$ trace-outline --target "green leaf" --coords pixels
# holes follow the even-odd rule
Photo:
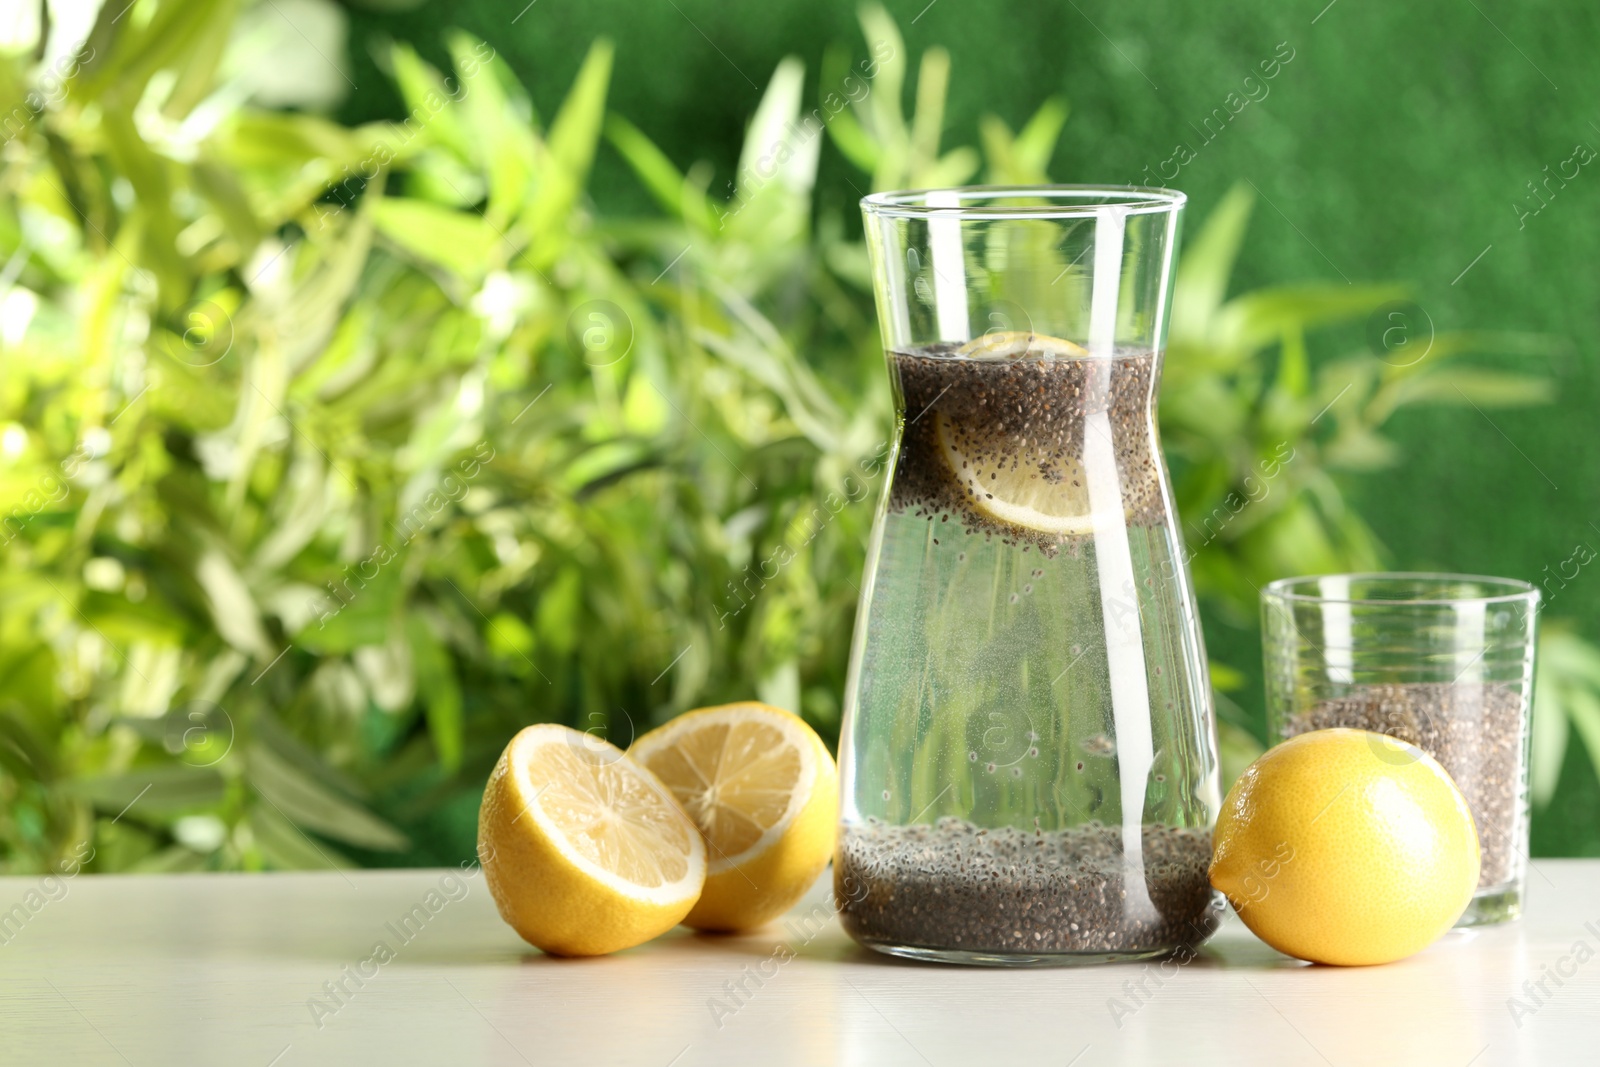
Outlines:
[[[798,714],[800,709],[800,677],[798,662],[791,657],[774,666],[757,681],[757,697],[763,702]]]
[[[161,301],[163,309],[175,309],[181,302],[190,273],[175,246],[180,226],[171,206],[172,190],[168,166],[139,136],[131,112],[114,107],[106,109],[99,122],[106,146],[117,166],[131,184],[138,196],[137,215],[144,224],[141,253],[149,268],[154,271],[161,289]]]
[[[1309,384],[1309,360],[1303,331],[1297,327],[1292,327],[1285,332],[1282,340],[1277,377],[1273,386],[1286,397],[1298,400],[1305,398]]]
[[[979,171],[982,159],[976,150],[966,147],[951,150],[924,171],[919,183],[930,187],[958,185],[964,183]]]
[[[825,246],[824,257],[829,268],[845,282],[864,292],[870,292],[872,283],[870,263],[864,244],[848,244],[841,242]]]
[[[538,601],[535,628],[541,645],[563,654],[571,652],[578,640],[579,617],[582,605],[582,587],[580,573],[575,567],[562,570],[555,580],[545,584]]]
[[[1530,765],[1531,785],[1535,804],[1546,805],[1554,794],[1561,771],[1570,726],[1578,732],[1596,772],[1600,775],[1600,648],[1571,632],[1559,623],[1547,623],[1537,649]]]
[[[576,455],[568,465],[561,479],[562,484],[576,495],[588,494],[596,483],[615,480],[622,472],[634,470],[647,463],[655,461],[656,453],[648,443],[625,439],[618,439],[603,442]]]
[[[1013,136],[1008,126],[998,116],[986,115],[980,120],[980,136],[989,166],[989,182],[997,184],[1014,184],[1027,185],[1048,183],[1048,166],[1068,114],[1068,106],[1059,98],[1051,98],[1040,107],[1018,135]]]
[[[394,851],[407,847],[407,839],[402,833],[355,802],[339,795],[280,756],[264,744],[251,744],[246,751],[247,779],[267,804],[297,825],[354,846],[373,850]]]
[[[1399,458],[1399,448],[1391,441],[1358,423],[1342,422],[1339,434],[1322,448],[1322,463],[1331,468],[1358,471],[1379,470],[1393,465]]]
[[[587,175],[599,137],[605,113],[605,102],[613,58],[613,49],[610,42],[602,38],[593,42],[573,86],[558,112],[551,126],[548,143],[551,154],[570,176],[581,182]]]
[[[1047,170],[1070,110],[1066,101],[1059,97],[1051,97],[1042,104],[1018,134],[1013,144],[1017,165],[1025,172],[1036,176],[1039,182],[1047,181]]]
[[[1213,341],[1222,347],[1251,351],[1281,337],[1289,330],[1302,330],[1363,317],[1390,301],[1398,300],[1405,292],[1403,287],[1392,285],[1354,285],[1323,283],[1306,283],[1262,289],[1236,298],[1218,310],[1213,332]]]
[[[490,620],[487,644],[492,655],[504,661],[510,669],[517,671],[531,661],[536,645],[534,632],[522,619],[508,611],[498,611]],[[522,669],[519,673],[532,673]]]
[[[1533,406],[1550,402],[1554,395],[1553,382],[1530,376],[1464,367],[1434,367],[1425,373],[1396,381],[1384,386],[1368,407],[1368,418],[1380,422],[1402,407],[1425,403],[1447,406],[1498,408]]]
[[[208,27],[224,5],[222,0],[196,0],[192,2],[151,5],[147,19],[117,25],[127,6],[114,12],[103,4],[85,44],[97,58],[104,53],[104,58],[85,64],[73,92],[78,98],[91,100],[113,96],[130,106],[141,97],[150,78],[169,63],[187,67],[183,60],[200,61],[191,54],[197,41],[205,41]]]
[[[9,710],[0,710],[0,767],[15,778],[27,781],[49,782],[55,775],[54,754],[48,742],[38,736],[30,725],[20,716]]]
[[[415,199],[401,198],[382,198],[371,206],[372,217],[379,232],[397,246],[423,260],[466,278],[481,276],[503,259],[502,239],[481,217]]]
[[[308,115],[248,111],[235,115],[208,146],[217,152],[218,161],[246,174],[251,171],[273,169],[297,169],[313,162],[335,163],[354,162],[360,157],[361,143],[351,132],[324,119]],[[331,165],[324,173],[333,174]]]
[[[532,176],[537,150],[535,140],[526,123],[522,121],[504,88],[499,68],[503,66],[487,44],[458,30],[448,35],[449,47],[455,63],[461,95],[459,107],[474,150],[489,179],[489,200],[486,216],[503,229],[518,213]],[[502,76],[510,82],[509,71]]]
[[[246,254],[255,248],[262,235],[261,226],[237,177],[227,169],[205,161],[196,162],[191,173],[195,188],[210,203],[229,235]]]
[[[1422,355],[1414,359],[1401,359],[1399,352],[1392,353],[1381,370],[1385,382],[1430,372],[1441,364],[1465,354],[1478,353],[1500,356],[1551,356],[1568,352],[1568,343],[1560,339],[1534,334],[1493,331],[1453,330],[1440,331],[1433,327],[1432,337],[1418,342],[1423,350]]]
[[[800,108],[805,68],[799,59],[791,56],[779,61],[746,132],[737,171],[739,192],[745,197],[778,194],[788,197],[808,193],[814,181],[820,137],[799,138],[792,134]]]
[[[1213,687],[1224,692],[1231,692],[1241,689],[1246,681],[1245,674],[1226,664],[1214,660],[1209,662],[1209,672]]]
[[[865,100],[852,102],[850,107],[840,110],[826,125],[829,137],[851,163],[867,174],[875,174],[883,156],[880,146],[866,130],[858,117],[858,112],[865,112]],[[827,107],[829,93],[834,93],[834,88],[845,85],[845,79],[856,75],[847,50],[838,46],[831,46],[825,50],[821,68],[819,90],[822,106]],[[877,88],[874,80],[872,88]]]
[[[473,158],[473,146],[460,120],[450,91],[439,72],[421,59],[409,44],[397,43],[390,48],[389,61],[409,115],[401,126],[408,135],[422,133],[428,140],[448,146],[465,160]]]
[[[1011,184],[1016,170],[1013,147],[1014,137],[1010,128],[1000,117],[992,114],[985,114],[979,120],[979,132],[983,153],[989,165],[987,181],[991,184]]]
[[[349,774],[332,766],[315,751],[296,737],[273,715],[259,712],[252,720],[253,741],[270,749],[273,754],[308,776],[341,793],[361,800],[366,794],[361,784]]]
[[[1213,317],[1221,307],[1253,207],[1253,194],[1243,183],[1235,185],[1208,217],[1197,235],[1185,249],[1177,274],[1173,299],[1170,332],[1175,344],[1209,337]]]
[[[112,816],[124,815],[138,823],[195,810],[202,810],[220,803],[225,795],[225,781],[216,770],[176,764],[153,764],[121,774],[85,776],[63,784],[63,788],[70,794],[91,803],[99,812]]]
[[[1600,692],[1600,647],[1552,623],[1550,631],[1540,643],[1539,655],[1558,669],[1557,675]]]
[[[1530,759],[1530,787],[1533,804],[1540,808],[1547,806],[1553,797],[1558,784],[1569,736],[1568,720],[1557,681],[1546,664],[1541,661],[1536,668],[1535,694],[1531,730]]]
[[[605,129],[607,137],[662,207],[700,232],[710,233],[715,227],[715,218],[707,197],[684,177],[660,149],[627,120],[613,114],[607,117]]]
[[[439,642],[426,621],[421,616],[412,616],[406,625],[417,677],[419,693],[424,705],[429,732],[445,770],[455,771],[460,765],[463,746],[463,708],[461,688],[448,652]]]
[[[246,654],[255,656],[264,663],[271,660],[276,653],[265,632],[258,607],[248,585],[233,563],[221,549],[213,548],[204,552],[196,564],[195,579],[204,591],[216,629],[233,647]]]
[[[1600,776],[1600,697],[1595,691],[1580,687],[1573,687],[1566,690],[1564,700],[1567,717],[1582,739],[1596,773]]]
[[[915,104],[910,135],[910,148],[914,171],[920,170],[925,161],[932,161],[938,158],[950,72],[950,55],[945,49],[935,46],[924,51],[919,68]]]
[[[182,845],[174,845],[141,859],[129,869],[136,873],[147,874],[197,873],[208,869],[206,857]]]
[[[193,12],[206,11],[205,21],[196,30],[195,35],[185,49],[187,62],[181,64],[176,81],[162,108],[163,116],[173,120],[183,120],[215,90],[218,68],[227,51],[235,14],[234,5],[224,2],[185,4]]]
[[[573,86],[555,117],[550,130],[546,156],[538,176],[537,188],[526,214],[526,224],[541,250],[535,262],[550,262],[560,245],[550,240],[552,233],[571,211],[587,177],[602,127],[613,52],[610,42],[600,38],[592,44]]]
[[[360,647],[383,644],[387,636],[396,603],[402,591],[394,566],[384,568],[373,581],[358,589],[359,574],[352,577],[347,570],[328,582],[334,587],[320,586],[310,606],[312,614],[307,623],[295,636],[295,644],[310,652],[323,655],[349,653]]]
[[[291,822],[266,803],[254,805],[248,814],[247,821],[255,845],[272,867],[287,870],[330,870],[349,869],[355,865],[331,846],[318,844],[310,839]]]
[[[901,114],[904,80],[908,66],[904,42],[891,15],[879,3],[866,3],[859,8],[858,17],[870,52],[876,57],[886,51],[886,57],[880,59],[870,94],[865,102],[871,121],[872,134],[881,145],[905,146],[910,138]]]

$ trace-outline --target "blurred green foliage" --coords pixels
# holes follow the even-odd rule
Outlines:
[[[0,205],[0,524],[0,870],[45,870],[89,838],[98,870],[313,867],[466,856],[482,778],[508,736],[526,722],[561,720],[621,743],[690,706],[754,695],[797,710],[833,737],[870,510],[853,489],[888,442],[891,413],[860,243],[811,203],[819,154],[828,139],[877,186],[1042,179],[1067,107],[1050,100],[1016,134],[997,116],[982,125],[982,150],[939,146],[949,58],[933,48],[919,58],[912,113],[904,110],[911,57],[887,13],[863,9],[868,62],[832,53],[818,103],[805,102],[800,61],[779,65],[751,122],[732,195],[713,194],[705,168],[682,170],[624,117],[606,112],[611,50],[597,41],[560,108],[545,118],[489,44],[454,33],[448,74],[397,44],[384,57],[408,109],[404,120],[345,127],[312,113],[251,104],[224,46],[245,30],[235,5],[217,0],[138,0],[122,18],[108,5],[76,56],[13,55],[0,70],[6,142]],[[1406,404],[1539,402],[1543,381],[1472,367],[1472,351],[1531,347],[1525,339],[1439,334],[1427,362],[1361,352],[1312,364],[1306,335],[1338,321],[1363,320],[1404,295],[1396,286],[1302,285],[1228,295],[1252,200],[1236,190],[1193,236],[1179,275],[1162,403],[1163,431],[1206,611],[1249,623],[1259,584],[1283,574],[1380,566],[1383,552],[1344,494],[1346,482],[1396,459],[1381,427]],[[610,143],[661,207],[647,218],[598,216],[583,189],[601,143]],[[1560,686],[1586,738],[1596,688],[1587,645],[1567,635]],[[1233,766],[1254,752],[1251,717],[1223,696],[1222,742]],[[1262,494],[1263,461],[1292,455]],[[1238,685],[1239,665],[1218,664],[1218,688]],[[1562,764],[1550,733],[1539,766]],[[850,75],[868,91],[833,92]]]

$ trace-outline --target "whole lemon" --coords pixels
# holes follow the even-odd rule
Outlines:
[[[1480,849],[1476,829],[1464,798],[1443,767],[1416,747],[1381,734],[1343,728],[1306,732],[1271,749],[1253,763],[1229,790],[1215,829],[1210,884],[1225,893],[1244,923],[1267,944],[1286,954],[1316,963],[1366,966],[1400,959],[1421,950],[1450,928],[1469,903],[1479,879]]]

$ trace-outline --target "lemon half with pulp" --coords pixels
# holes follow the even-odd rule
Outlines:
[[[699,898],[706,876],[705,847],[700,835],[662,783],[616,747],[596,737],[553,723],[525,727],[507,744],[488,781],[479,816],[479,857],[486,881],[503,919],[531,944],[555,955],[586,956],[608,953],[642,943],[681,922]]]
[[[815,881],[832,856],[837,833],[838,789],[835,762],[823,743],[803,720],[788,712],[754,701],[690,711],[638,739],[628,751],[668,787],[704,836],[708,850],[708,871],[704,892],[684,922],[698,929],[736,931],[757,927],[791,907]]]

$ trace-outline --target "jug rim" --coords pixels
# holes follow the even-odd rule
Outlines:
[[[862,211],[872,216],[903,218],[1048,219],[1095,218],[1109,207],[1130,215],[1176,213],[1186,205],[1187,195],[1180,191],[1156,187],[1107,185],[1042,184],[1034,185],[982,185],[875,192],[860,199]],[[986,202],[1023,199],[1047,201],[1029,204]]]

